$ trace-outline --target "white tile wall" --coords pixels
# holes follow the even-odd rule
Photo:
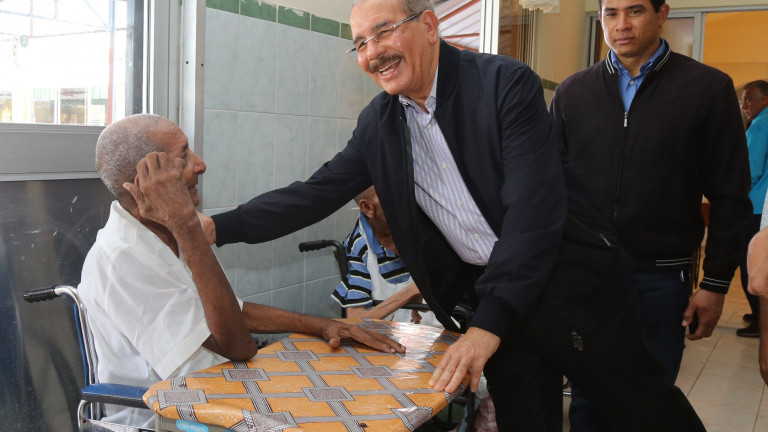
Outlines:
[[[207,8],[206,13],[203,156],[209,168],[203,178],[203,212],[210,215],[231,209],[259,194],[298,180],[304,180],[345,145],[355,126],[357,116],[366,103],[381,90],[359,68],[354,58],[343,53],[351,42],[340,38],[219,10]],[[238,296],[243,299],[281,307],[294,311],[326,316],[339,316],[339,307],[329,299],[339,279],[331,249],[304,253],[298,252],[298,243],[307,240],[332,239],[342,241],[353,227],[358,213],[352,201],[332,216],[312,226],[280,239],[260,245],[237,244],[215,249]]]

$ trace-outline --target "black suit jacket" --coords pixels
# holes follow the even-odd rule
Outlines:
[[[499,240],[494,247],[484,273],[479,277],[457,256],[437,228],[421,210],[415,201],[411,142],[403,108],[397,96],[380,93],[360,114],[357,127],[345,148],[308,179],[262,195],[229,212],[214,216],[218,245],[243,241],[252,243],[275,239],[325,218],[371,184],[375,186],[398,251],[428,304],[446,328],[454,328],[448,314],[462,297],[473,297],[476,310],[471,324],[503,336],[512,325],[523,325],[525,315],[536,302],[549,301],[560,307],[563,319],[575,329],[595,326],[604,307],[610,308],[622,297],[623,287],[606,280],[620,251],[613,232],[594,209],[571,168],[562,162],[545,104],[540,80],[526,65],[506,57],[461,51],[441,42],[435,116],[472,197]]]

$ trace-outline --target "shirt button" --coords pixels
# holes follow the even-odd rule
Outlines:
[[[430,129],[432,127],[431,123],[426,125],[426,129]]]
[[[462,207],[462,205],[463,205],[461,201],[457,201],[457,205],[460,207]]]
[[[447,163],[442,163],[441,167],[444,169],[447,168]]]
[[[475,234],[474,236],[475,240],[479,240],[480,238],[479,234]]]
[[[635,82],[636,81],[632,80],[628,83],[631,85],[635,85]]]

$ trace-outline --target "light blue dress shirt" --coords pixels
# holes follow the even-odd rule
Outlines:
[[[753,205],[753,214],[762,214],[765,200],[768,187],[768,108],[761,111],[752,121],[746,132],[751,176],[751,188],[749,194],[750,199]]]
[[[629,111],[632,102],[639,88],[649,71],[665,50],[667,43],[664,39],[661,39],[661,45],[648,62],[641,66],[639,74],[635,77],[631,77],[625,67],[621,64],[612,50],[609,52],[610,58],[612,63],[620,73],[619,76],[619,89],[624,106],[625,112]]]

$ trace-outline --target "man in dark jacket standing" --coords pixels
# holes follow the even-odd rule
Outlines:
[[[484,369],[496,407],[499,430],[554,431],[562,428],[562,373],[581,386],[610,416],[610,424],[618,430],[703,430],[703,426],[681,391],[664,382],[664,372],[644,345],[629,287],[631,261],[619,246],[613,230],[597,212],[570,167],[562,163],[543,97],[540,79],[526,66],[509,58],[456,50],[439,39],[438,19],[429,0],[361,0],[354,5],[350,21],[353,37],[351,52],[363,70],[384,89],[360,114],[358,125],[346,147],[307,180],[261,195],[236,209],[213,217],[218,245],[241,241],[262,243],[322,220],[373,183],[376,188],[397,249],[426,301],[445,328],[456,329],[448,314],[460,300],[476,310],[465,335],[448,349],[429,382],[438,391],[456,392],[463,377],[470,372],[473,391]]]
[[[732,81],[726,74],[672,51],[659,34],[670,10],[663,0],[601,0],[600,17],[605,39],[611,50],[605,60],[564,80],[555,92],[550,109],[556,130],[561,134],[568,156],[579,166],[605,217],[612,222],[621,242],[635,261],[636,269],[632,284],[638,295],[643,326],[656,357],[666,369],[668,382],[674,383],[681,363],[686,326],[690,326],[689,340],[695,340],[710,336],[721,314],[725,296],[738,263],[745,231],[750,220],[751,206],[748,196],[750,181],[747,151],[737,99]],[[693,253],[703,240],[704,226],[701,213],[702,193],[711,202],[710,221],[700,288],[691,297],[690,271]],[[585,424],[596,424],[586,401],[580,396],[577,387],[571,407],[571,423],[577,428]]]

